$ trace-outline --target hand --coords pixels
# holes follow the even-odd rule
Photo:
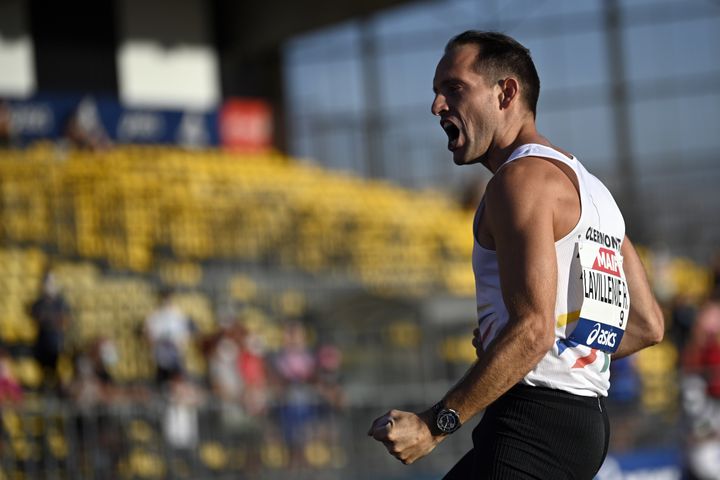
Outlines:
[[[473,331],[473,335],[472,344],[475,349],[477,359],[479,359],[483,356],[485,351],[481,337],[479,328],[475,328]]]
[[[430,410],[419,414],[395,410],[392,410],[374,421],[367,434],[376,440],[383,443],[390,454],[407,465],[412,463],[428,454],[446,437],[433,435],[428,424],[434,416]]]

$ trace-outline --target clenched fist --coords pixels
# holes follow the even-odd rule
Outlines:
[[[374,439],[384,444],[389,453],[405,464],[410,464],[430,453],[445,437],[444,435],[433,435],[428,424],[435,417],[430,410],[418,414],[396,410],[392,410],[374,421],[368,432]]]

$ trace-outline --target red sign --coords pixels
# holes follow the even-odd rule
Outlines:
[[[269,149],[272,143],[272,115],[270,107],[265,101],[257,99],[229,99],[224,104],[221,110],[219,119],[220,141],[225,148],[236,151],[261,151]]]
[[[620,277],[620,268],[619,263],[614,251],[601,247],[599,251],[593,266],[593,270],[601,271],[615,276]]]

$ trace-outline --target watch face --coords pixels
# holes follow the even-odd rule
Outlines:
[[[442,410],[437,416],[436,421],[437,428],[446,433],[451,433],[455,431],[459,426],[459,418],[456,412],[449,409]]]

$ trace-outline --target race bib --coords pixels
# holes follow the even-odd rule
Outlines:
[[[615,352],[620,345],[628,320],[630,301],[629,292],[623,268],[623,259],[619,251],[593,242],[578,242],[578,254],[582,270],[581,282],[582,280],[583,300],[578,322],[569,339],[581,344],[610,353]]]

